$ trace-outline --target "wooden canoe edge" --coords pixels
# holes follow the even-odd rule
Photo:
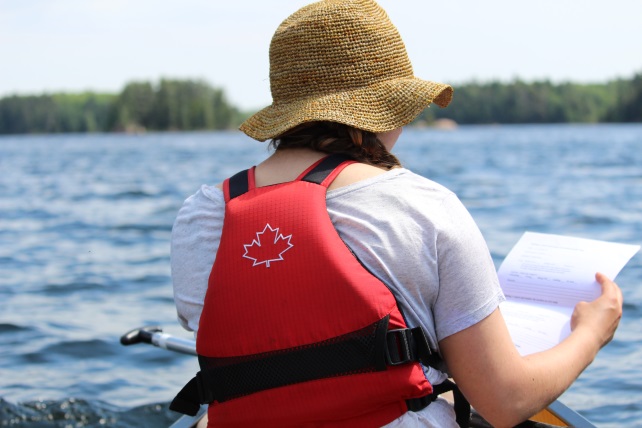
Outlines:
[[[558,426],[563,427],[568,427],[569,425],[563,420],[558,417],[552,412],[548,408],[541,411],[529,419],[530,420],[536,422],[544,423],[550,425]]]

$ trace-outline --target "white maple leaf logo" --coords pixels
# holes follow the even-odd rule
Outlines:
[[[292,235],[284,236],[279,233],[279,228],[273,228],[268,223],[261,232],[256,232],[256,237],[251,244],[244,244],[245,254],[242,256],[253,261],[253,267],[264,263],[267,268],[271,267],[269,263],[283,260],[283,254],[294,246],[290,242]]]

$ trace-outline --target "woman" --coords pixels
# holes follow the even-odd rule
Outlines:
[[[343,154],[358,162],[342,165],[326,191],[327,211],[335,230],[363,266],[391,291],[407,328],[421,327],[431,349],[441,355],[448,368],[421,363],[422,380],[436,388],[450,375],[473,407],[494,426],[513,426],[547,406],[566,390],[612,337],[622,314],[622,295],[616,284],[598,273],[596,277],[604,292],[596,301],[577,305],[572,320],[572,334],[554,349],[522,358],[512,343],[499,308],[503,297],[486,244],[473,220],[455,195],[440,185],[404,169],[391,152],[404,127],[432,102],[444,108],[451,101],[452,89],[447,85],[416,79],[399,34],[382,9],[371,0],[326,0],[304,7],[284,21],[274,35],[270,49],[270,76],[273,104],[245,121],[240,130],[261,142],[271,138],[274,153],[247,175],[250,189],[268,189],[295,181],[329,154]],[[227,346],[198,330],[213,329],[210,316],[202,320],[203,306],[217,305],[218,289],[207,284],[229,273],[215,263],[229,254],[217,254],[230,203],[230,183],[203,187],[185,202],[177,217],[172,236],[172,273],[179,320],[183,326],[196,332],[200,350]],[[307,420],[312,424],[336,426],[350,419],[348,426],[456,426],[454,411],[446,401],[439,399],[422,407],[401,404],[401,411],[367,421],[354,415],[327,414],[324,420]],[[283,246],[288,238],[268,224],[247,243],[243,257],[265,265],[264,274],[284,265],[293,244],[290,239],[277,255],[262,259],[250,252],[261,243],[258,237],[269,230]],[[241,284],[237,295],[233,285],[226,296],[241,310],[253,288]],[[303,398],[294,413],[303,420],[318,398]],[[217,318],[221,323],[237,314],[219,302]],[[241,416],[240,408],[225,415],[230,422]],[[216,410],[226,406],[210,406],[210,418],[222,418]],[[277,292],[267,306],[286,298]]]

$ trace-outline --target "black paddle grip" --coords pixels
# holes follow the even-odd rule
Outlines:
[[[126,346],[135,344],[140,343],[152,343],[152,338],[153,334],[158,332],[162,332],[162,328],[157,326],[147,326],[135,329],[134,329],[124,334],[120,339],[121,344]]]

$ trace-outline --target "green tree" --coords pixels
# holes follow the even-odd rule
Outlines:
[[[151,120],[155,101],[155,94],[151,84],[147,82],[133,82],[126,85],[116,99],[113,106],[111,129],[124,130],[134,128],[147,128]]]
[[[156,99],[153,116],[151,123],[154,129],[175,129],[179,130],[194,129],[225,129],[238,126],[240,114],[239,110],[228,102],[222,89],[214,88],[202,81],[192,81],[170,80],[162,79],[156,93]]]
[[[618,101],[611,109],[604,114],[604,120],[612,122],[642,122],[642,73],[637,74],[629,81],[618,80],[613,86],[612,92],[614,93]]]

